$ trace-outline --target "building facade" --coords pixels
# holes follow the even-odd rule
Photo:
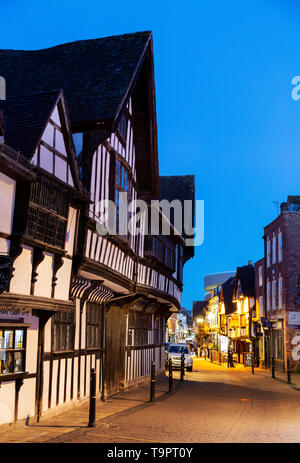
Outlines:
[[[167,199],[194,200],[194,176],[159,177],[158,162],[152,33],[147,32],[93,40],[81,41],[32,52],[0,50],[1,71],[9,84],[7,100],[0,103],[3,114],[0,174],[0,210],[1,214],[0,235],[1,255],[12,262],[12,278],[0,296],[1,315],[0,322],[1,358],[0,385],[0,425],[30,416],[38,420],[43,415],[88,397],[91,367],[96,369],[97,393],[102,399],[149,375],[151,362],[155,360],[157,372],[164,368],[165,325],[170,315],[179,311],[184,264],[193,254],[193,248],[185,246],[185,235],[176,232],[172,218],[167,219],[158,205],[157,211],[161,222],[168,222],[172,232],[166,236],[160,228],[155,236],[151,236],[147,215],[151,214],[152,200]],[[115,219],[125,214],[125,223],[116,219],[117,228],[112,235],[110,217],[104,212],[108,199],[115,205]],[[129,228],[132,200],[142,199],[146,206]],[[24,69],[22,73],[14,74],[14,68]]]
[[[270,357],[274,357],[276,367],[284,369],[286,366],[287,358],[289,357],[294,368],[297,363],[292,354],[294,348],[293,339],[300,334],[300,315],[299,292],[300,256],[300,239],[299,235],[300,217],[300,196],[289,196],[286,203],[281,203],[281,213],[274,221],[264,228],[264,241],[265,255],[264,259],[265,287],[265,315],[268,321],[272,323],[272,327],[268,340],[267,348],[270,365]]]

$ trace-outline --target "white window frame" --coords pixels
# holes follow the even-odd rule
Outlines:
[[[263,277],[262,266],[259,266],[258,271],[259,286],[260,288],[263,284]]]
[[[279,274],[278,285],[278,309],[282,309],[283,305],[283,301],[282,284],[282,278],[281,274]]]
[[[269,279],[267,280],[266,293],[267,294],[266,307],[267,311],[270,310],[270,283]]]

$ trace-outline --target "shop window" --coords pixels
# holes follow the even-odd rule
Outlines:
[[[102,331],[101,326],[102,326],[101,319],[101,305],[94,303],[87,303],[86,310],[86,344],[87,348],[100,348],[102,344],[101,341],[102,337],[101,335]]]
[[[0,375],[17,373],[25,371],[25,348],[26,330],[17,328],[0,328]]]
[[[74,312],[57,312],[54,317],[54,330],[52,350],[56,352],[63,351],[72,351],[74,348],[74,333],[75,329],[74,318]]]

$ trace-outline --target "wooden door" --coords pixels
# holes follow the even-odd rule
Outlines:
[[[121,388],[124,381],[125,359],[125,341],[126,321],[124,309],[118,306],[111,306],[106,315],[105,340],[105,373],[107,394],[111,395],[118,392]]]

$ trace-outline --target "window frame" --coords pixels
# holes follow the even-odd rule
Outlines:
[[[52,318],[52,336],[51,349],[53,353],[72,352],[74,351],[75,347],[75,312],[63,311],[57,311]],[[59,348],[57,348],[57,336],[56,329],[58,325],[63,326],[70,326],[70,331],[69,344],[64,349],[62,346],[62,341],[65,337],[60,335],[63,333],[60,330],[59,337]],[[72,315],[73,321],[65,320],[56,320],[55,317],[59,314],[61,318],[63,314]]]
[[[13,368],[15,371],[15,358],[14,354],[19,352],[23,352],[22,361],[22,370],[4,373],[1,372],[2,368],[1,362],[5,360],[0,359],[0,378],[3,378],[9,375],[18,375],[26,372],[26,361],[27,331],[28,327],[21,324],[17,327],[16,324],[12,322],[12,324],[8,324],[2,325],[0,323],[0,331],[13,331],[13,339],[12,343],[13,347],[10,348],[0,347],[0,352],[5,351],[9,351],[12,355]],[[18,348],[14,347],[15,345],[15,332],[23,330],[23,348]],[[3,337],[4,341],[5,343],[5,337]]]

